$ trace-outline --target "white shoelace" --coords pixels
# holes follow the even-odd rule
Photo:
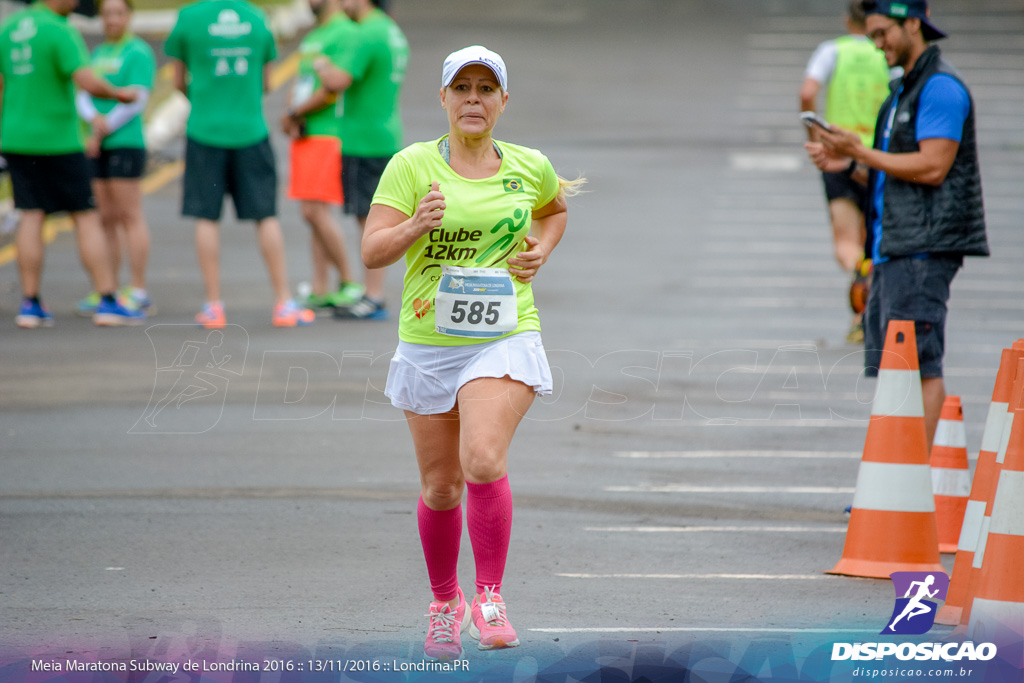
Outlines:
[[[506,610],[506,606],[504,602],[494,602],[493,598],[495,586],[485,587],[484,598],[486,599],[480,604],[482,616],[487,623],[493,626],[503,626],[506,622],[505,614]]]
[[[455,614],[450,611],[444,611],[432,612],[426,615],[430,619],[428,629],[428,637],[432,639],[436,642],[454,642],[453,629],[456,624]]]

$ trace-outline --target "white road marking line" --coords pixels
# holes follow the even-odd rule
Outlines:
[[[531,628],[527,631],[542,633],[641,633],[688,632],[699,633],[703,632],[750,633],[820,633],[824,634],[839,633],[876,633],[877,629],[806,628],[800,627],[787,628],[757,627],[602,627],[547,627],[545,628]]]
[[[797,288],[802,290],[830,288],[841,289],[849,286],[849,278],[840,276],[829,278],[768,276],[767,277],[707,278],[694,279],[688,283],[692,289],[714,289],[733,288],[742,289],[755,288],[759,289],[772,288],[786,289]],[[1008,287],[1005,291],[1016,292],[1020,289]]]
[[[789,339],[738,339],[683,339],[673,340],[670,345],[672,351],[688,351],[695,347],[701,348],[706,347],[713,347],[716,351],[726,348],[756,348],[775,349],[783,347],[789,348],[794,346],[806,348],[808,350],[815,350],[819,345],[813,340]]]
[[[763,171],[794,172],[799,170],[805,163],[802,157],[792,154],[780,154],[758,153],[734,154],[729,157],[730,167],[735,170],[746,171]]]
[[[619,451],[612,454],[616,457],[633,459],[694,458],[740,457],[747,458],[773,458],[782,457],[786,458],[831,459],[860,459],[862,454],[857,452],[805,451],[777,451],[741,450],[725,451],[705,450],[703,451]]]
[[[735,418],[731,417],[717,418],[655,420],[655,429],[658,423],[665,423],[666,427],[670,426],[674,429],[692,427],[724,426],[747,427],[754,427],[762,429],[779,428],[843,428],[865,430],[868,424],[869,415],[865,415],[864,419],[854,420],[838,417],[834,419],[779,419],[758,417],[746,418]],[[616,432],[620,430],[607,430],[598,428],[582,427],[587,431],[594,433]]]
[[[671,526],[652,526],[644,527],[614,526],[612,527],[584,527],[585,531],[597,532],[628,533],[679,533],[716,532],[774,532],[797,533],[809,532],[834,533],[844,533],[848,530],[846,526],[819,527],[775,526],[693,526],[689,527]]]
[[[714,372],[723,373],[727,371],[742,372],[749,375],[758,374],[789,374],[793,372],[814,375],[823,372],[823,366],[800,365],[787,364],[783,365],[770,365],[766,367],[757,367],[716,364],[702,364],[694,368],[694,372],[709,373]],[[997,368],[948,367],[944,369],[944,374],[948,376],[953,375],[963,377],[982,377],[995,376]],[[827,369],[828,375],[859,375],[863,373],[863,368],[859,365],[837,365]],[[1024,327],[1019,321],[1006,324],[1006,329],[1020,332]],[[996,329],[1001,321],[993,321],[984,323],[991,329]],[[792,325],[793,321],[785,321],[787,325]]]
[[[723,574],[674,574],[670,573],[660,574],[620,573],[599,574],[583,573],[556,573],[555,576],[566,578],[595,579],[725,579],[752,580],[837,580],[842,578],[834,575],[822,574]]]
[[[604,487],[603,491],[610,492],[665,493],[744,493],[757,494],[761,493],[828,494],[852,494],[856,491],[854,487],[778,487],[756,486],[723,486],[719,487],[676,484],[669,485],[649,486],[616,486]]]

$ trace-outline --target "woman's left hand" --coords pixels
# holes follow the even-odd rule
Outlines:
[[[540,240],[535,237],[528,235],[525,239],[528,251],[521,251],[507,261],[510,274],[523,283],[531,282],[541,266],[547,261],[549,254],[541,245]]]

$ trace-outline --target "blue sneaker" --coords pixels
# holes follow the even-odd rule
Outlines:
[[[141,310],[130,308],[116,298],[112,301],[101,297],[93,318],[94,324],[98,326],[123,326],[140,325],[146,321],[146,313]]]
[[[22,303],[18,314],[15,320],[17,325],[22,328],[31,329],[39,327],[52,327],[54,324],[54,318],[42,305],[29,299],[25,299]]]

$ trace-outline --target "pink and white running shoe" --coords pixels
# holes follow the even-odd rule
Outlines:
[[[431,601],[428,616],[429,620],[427,636],[424,647],[424,653],[426,657],[434,660],[449,661],[460,659],[463,653],[461,642],[461,634],[469,626],[470,618],[469,612],[463,592],[459,588],[459,601],[458,606],[454,611],[448,602]]]
[[[478,594],[474,597],[471,608],[472,623],[469,628],[470,636],[478,640],[478,650],[484,650],[517,647],[520,643],[515,630],[509,623],[506,614],[506,606],[500,594],[494,592],[494,587],[485,588],[484,594]]]

